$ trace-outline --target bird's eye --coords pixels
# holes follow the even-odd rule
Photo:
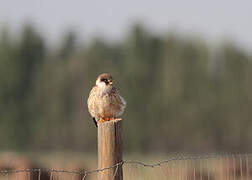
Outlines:
[[[100,80],[106,82],[108,80],[106,79],[102,79]]]

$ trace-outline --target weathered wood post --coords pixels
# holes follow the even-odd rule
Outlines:
[[[101,122],[98,126],[98,169],[101,169],[109,167],[121,162],[122,162],[122,154],[123,150],[122,146],[123,146],[121,134],[122,132],[122,120],[120,119],[116,119],[114,120],[102,123]],[[123,180],[123,175],[122,166],[121,165],[102,171],[98,172],[98,180]]]

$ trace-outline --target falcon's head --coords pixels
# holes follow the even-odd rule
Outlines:
[[[107,73],[102,73],[104,74],[99,75],[96,81],[96,85],[99,87],[104,87],[102,88],[108,87],[112,87],[113,82],[112,82],[113,80],[111,75]]]

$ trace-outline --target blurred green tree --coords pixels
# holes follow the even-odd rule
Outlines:
[[[250,80],[252,73],[252,57],[231,42],[226,42],[213,49],[208,43],[201,39],[193,37],[181,37],[175,33],[164,35],[155,34],[140,24],[135,24],[123,41],[111,42],[100,37],[94,39],[83,48],[77,50],[76,35],[73,31],[67,33],[59,46],[48,50],[43,37],[30,24],[24,27],[19,39],[10,35],[8,29],[3,29],[0,37],[0,142],[4,149],[67,150],[93,151],[96,146],[96,132],[86,106],[86,100],[98,74],[105,72],[111,73],[115,79],[115,84],[127,101],[127,107],[124,116],[125,121],[124,126],[125,149],[129,152],[137,151],[141,152],[160,151],[164,152],[179,151],[250,151],[252,143],[248,140],[252,137],[250,130],[252,125],[250,121],[252,100],[252,87]]]

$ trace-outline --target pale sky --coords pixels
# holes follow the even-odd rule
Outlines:
[[[163,33],[173,30],[179,31],[185,33],[191,33],[198,34],[205,39],[214,40],[218,40],[222,38],[230,38],[234,40],[240,45],[252,50],[252,0],[197,0],[179,0],[175,1],[165,0],[155,0],[150,1],[146,0],[127,0],[123,1],[117,0],[108,0],[104,1],[96,0],[89,1],[83,0],[0,0],[0,27],[7,24],[11,27],[12,30],[17,31],[23,23],[29,21],[33,22],[42,33],[51,41],[57,41],[64,31],[72,28],[85,39],[92,37],[99,34],[108,38],[119,39],[123,37],[133,22],[138,21],[145,23],[148,28]]]

